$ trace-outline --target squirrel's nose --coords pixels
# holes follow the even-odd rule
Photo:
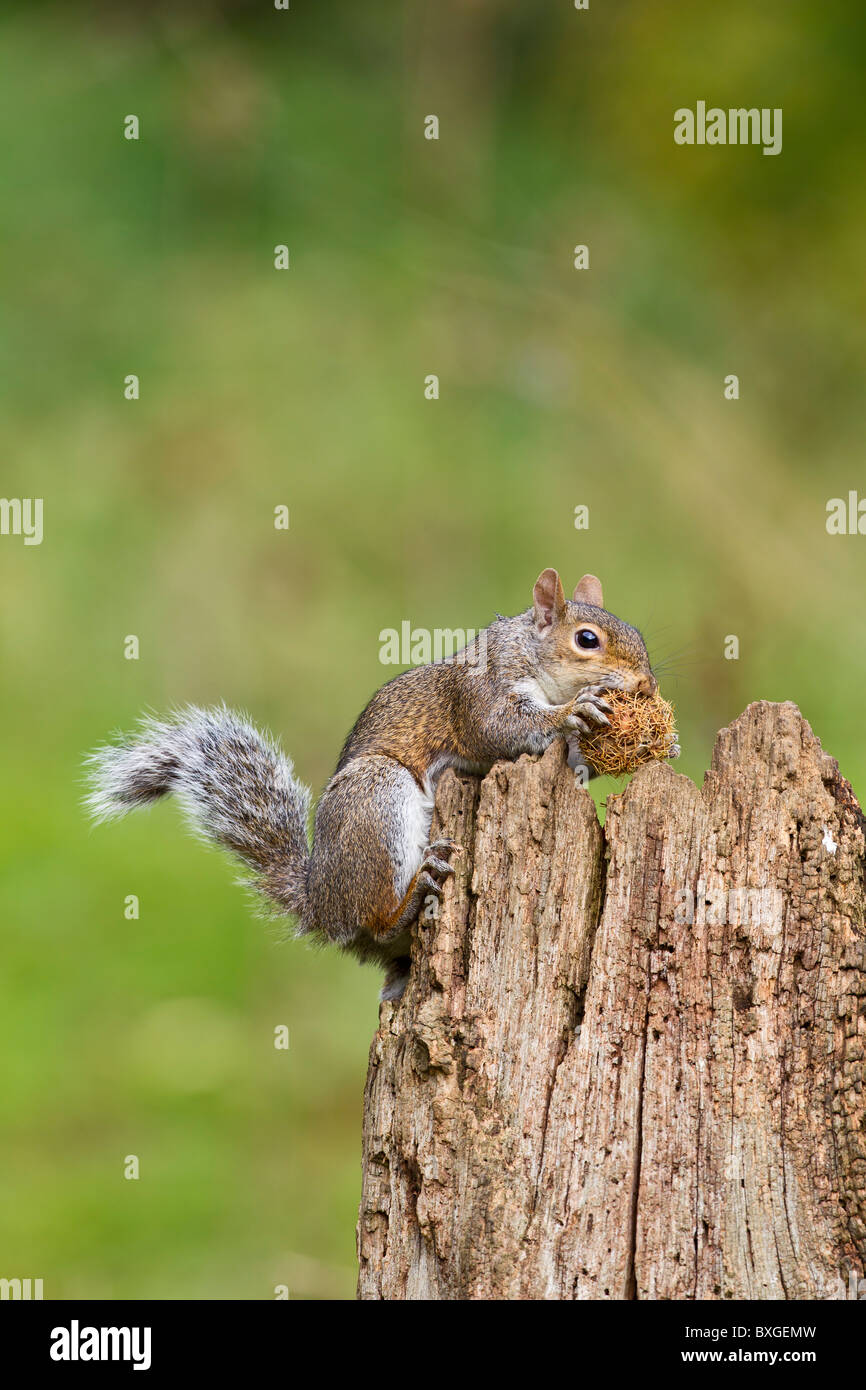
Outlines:
[[[647,675],[641,677],[637,684],[636,689],[639,693],[648,696],[653,696],[657,693],[658,685],[656,678],[651,672]]]

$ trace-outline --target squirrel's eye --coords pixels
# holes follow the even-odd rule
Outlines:
[[[596,633],[589,629],[579,629],[575,635],[575,642],[578,647],[585,649],[593,649],[600,647],[600,642]]]

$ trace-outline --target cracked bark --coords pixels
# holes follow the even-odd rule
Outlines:
[[[830,1298],[844,1296],[851,1274],[862,1279],[866,1257],[866,950],[863,817],[849,786],[794,705],[759,702],[719,734],[702,789],[662,764],[641,768],[622,794],[609,797],[604,830],[556,744],[541,758],[498,764],[483,781],[448,771],[438,787],[434,828],[466,847],[436,919],[414,927],[412,977],[400,1004],[384,1004],[371,1050],[364,1111],[359,1294],[362,1299]]]

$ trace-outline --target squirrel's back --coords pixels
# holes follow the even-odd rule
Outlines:
[[[356,757],[383,755],[393,758],[409,770],[420,784],[425,784],[430,771],[452,760],[465,768],[483,768],[497,757],[493,748],[488,757],[478,755],[482,746],[481,717],[494,687],[501,686],[503,694],[532,668],[531,609],[512,617],[499,617],[454,656],[404,671],[378,689],[357,719],[345,741],[336,768],[337,773]]]

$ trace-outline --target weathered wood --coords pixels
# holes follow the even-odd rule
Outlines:
[[[437,917],[415,928],[413,975],[400,1004],[384,1004],[371,1052],[365,1102],[359,1293],[360,1298],[822,1298],[843,1296],[851,1272],[862,1278],[866,1259],[866,945],[863,818],[852,792],[794,705],[759,702],[719,735],[703,789],[661,764],[641,768],[622,794],[608,798],[605,827],[555,744],[541,759],[498,764],[482,782],[449,771],[439,783],[435,827],[466,848]]]

